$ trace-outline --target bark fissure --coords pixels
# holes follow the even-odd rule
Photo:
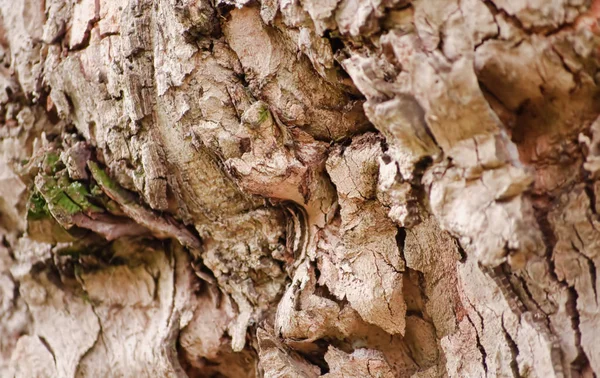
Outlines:
[[[520,378],[521,374],[519,373],[519,369],[517,359],[519,353],[517,344],[515,342],[512,338],[510,334],[507,330],[504,323],[504,319],[502,319],[502,327],[504,334],[504,336],[509,346],[511,352],[512,360],[510,363],[510,367],[515,378]]]

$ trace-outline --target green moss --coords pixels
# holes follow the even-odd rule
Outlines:
[[[90,191],[86,183],[70,179],[67,172],[62,163],[57,152],[50,152],[40,157],[43,169],[37,175],[35,179],[36,186],[33,190],[27,205],[27,230],[31,237],[35,240],[51,243],[64,242],[72,242],[76,240],[87,240],[90,231],[84,228],[78,228],[74,223],[73,216],[83,212],[88,214],[105,212],[105,204],[110,201],[100,186],[95,184]],[[117,190],[124,190],[111,181],[105,173],[100,170],[100,177],[104,176],[104,184]],[[87,248],[76,248],[62,252],[76,257],[87,252]]]
[[[61,191],[55,198],[53,202],[54,205],[65,211],[70,215],[76,214],[82,211],[82,208],[78,205],[63,192]]]
[[[45,171],[52,174],[56,173],[64,167],[62,163],[58,154],[54,152],[49,152],[45,155],[43,165]]]
[[[69,197],[75,202],[83,208],[90,206],[90,205],[87,199],[90,195],[85,186],[79,182],[72,182],[63,189]]]
[[[100,168],[97,163],[93,161],[89,161],[88,164],[88,166],[94,178],[98,177],[102,177],[102,175],[106,175],[106,173],[101,169]]]
[[[50,152],[46,154],[45,161],[49,166],[55,166],[60,159],[58,154],[57,154],[53,152]]]
[[[103,209],[93,204],[89,200],[92,196],[85,185],[80,182],[72,181],[64,174],[59,174],[54,177],[43,175],[44,183],[41,189],[42,194],[49,205],[50,211],[56,216],[72,215],[82,211],[93,212],[103,212]]]
[[[46,202],[42,195],[38,192],[34,191],[28,202],[28,209],[27,216],[28,220],[38,220],[48,218],[50,215]]]
[[[97,197],[99,197],[103,195],[104,194],[102,190],[99,186],[95,184],[91,184],[90,188],[90,192],[92,196]]]
[[[64,185],[64,180],[60,179],[57,181],[55,178],[47,176],[43,176],[44,180],[44,185],[40,188],[40,191],[47,203],[50,211],[55,218],[58,216],[72,215],[82,211],[82,208],[67,195],[59,185],[59,182]]]
[[[90,195],[94,202],[98,204],[104,209],[113,214],[118,215],[122,214],[121,210],[117,203],[112,200],[104,193],[100,187],[93,182],[90,186]]]
[[[117,191],[121,188],[114,182],[112,180],[107,173],[103,170],[93,161],[89,161],[88,166],[95,180],[103,187],[108,189],[112,191]]]
[[[87,190],[86,186],[79,182],[75,181],[70,183],[64,189],[65,192],[69,197],[71,199],[84,210],[94,212],[102,212],[103,209],[89,202],[88,198],[92,197],[91,193]]]
[[[71,242],[76,239],[55,219],[55,215],[51,212],[50,207],[46,200],[40,192],[34,190],[28,202],[27,209],[27,231],[30,238],[37,241],[42,242],[55,244],[61,242]]]
[[[108,174],[103,170],[93,161],[88,161],[88,167],[89,167],[93,177],[101,187],[105,190],[109,197],[115,198],[119,197],[118,202],[130,203],[135,202],[136,198],[132,193],[122,188],[119,184],[112,180]]]
[[[263,123],[263,122],[267,121],[267,120],[269,116],[269,111],[267,107],[265,106],[263,106],[259,111],[259,120],[258,118],[259,123]]]

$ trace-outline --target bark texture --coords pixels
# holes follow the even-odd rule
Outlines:
[[[600,0],[0,0],[0,372],[7,377],[470,377],[594,377],[600,374],[600,311],[596,261],[600,261]]]

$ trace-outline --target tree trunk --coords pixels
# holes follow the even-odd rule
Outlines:
[[[596,261],[600,263],[600,179],[600,1],[579,0],[0,0],[0,371],[8,377],[594,377],[600,373],[600,313]]]

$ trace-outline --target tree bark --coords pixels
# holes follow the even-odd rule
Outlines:
[[[0,371],[8,377],[590,377],[600,375],[600,314],[596,262],[600,262],[600,0],[579,0],[0,0]]]

